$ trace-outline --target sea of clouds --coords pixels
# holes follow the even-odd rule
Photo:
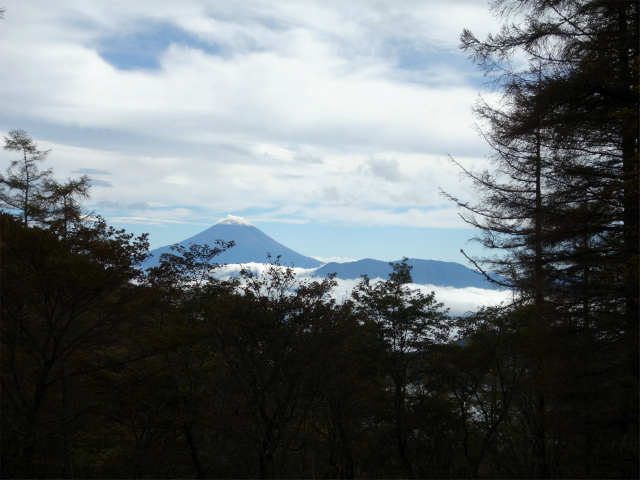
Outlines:
[[[512,299],[512,292],[505,290],[482,289],[474,287],[458,288],[443,286],[416,284],[407,285],[412,289],[420,290],[423,294],[435,293],[436,302],[445,304],[442,309],[448,309],[451,315],[463,315],[477,311],[480,307],[498,305],[503,302],[507,302]],[[242,269],[249,271],[256,276],[264,276],[272,265],[261,263],[249,263],[243,265],[231,264],[218,267],[215,272],[215,276],[219,278],[228,278],[232,276],[238,276]],[[336,301],[340,302],[350,297],[352,292],[361,279],[336,279],[337,285],[332,292],[332,296]],[[316,280],[321,282],[323,278],[314,276],[316,269],[295,268],[292,268],[298,280],[303,281]],[[380,278],[370,279],[372,283],[384,280]]]

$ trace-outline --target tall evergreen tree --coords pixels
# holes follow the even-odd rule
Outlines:
[[[23,129],[11,130],[5,140],[4,150],[20,152],[23,157],[12,161],[5,175],[0,175],[0,205],[10,210],[18,212],[25,224],[40,217],[45,212],[45,182],[52,180],[52,170],[48,169],[43,171],[39,169],[39,163],[44,162],[51,151],[39,151],[37,144]]]
[[[5,175],[0,174],[0,206],[10,212],[15,212],[26,225],[52,225],[65,237],[71,225],[80,223],[83,216],[80,201],[89,197],[90,178],[85,175],[76,180],[70,179],[66,182],[60,182],[54,179],[52,169],[40,170],[39,164],[45,161],[51,150],[39,151],[37,144],[23,129],[10,130],[8,137],[5,137],[5,150],[20,152],[23,157],[12,161]]]
[[[495,0],[491,8],[506,21],[500,32],[482,41],[465,29],[461,46],[482,67],[502,94],[502,103],[496,107],[481,103],[475,109],[483,122],[482,131],[492,148],[493,169],[481,173],[467,172],[481,195],[478,205],[458,201],[468,222],[481,229],[480,243],[498,253],[495,257],[472,259],[477,265],[498,270],[519,293],[519,300],[529,313],[529,334],[538,339],[539,347],[529,352],[529,395],[533,411],[532,447],[536,467],[530,474],[541,477],[556,476],[580,463],[580,475],[637,476],[638,344],[638,69],[639,65],[638,2],[590,0]],[[607,444],[617,453],[615,468],[608,457],[593,455]],[[563,430],[554,433],[553,420],[561,410],[572,412],[564,417]],[[558,442],[556,435],[571,436],[571,448]],[[527,60],[523,69],[512,66],[523,59]],[[579,461],[565,462],[569,451]],[[553,463],[548,450],[555,448]]]
[[[490,248],[505,247],[512,254],[527,247],[538,260],[542,241],[553,246],[549,259],[561,273],[564,287],[575,286],[574,296],[584,296],[585,270],[591,263],[592,286],[620,282],[615,288],[625,296],[621,301],[628,325],[637,325],[638,255],[638,3],[631,1],[524,1],[500,0],[493,3],[494,11],[508,19],[521,20],[482,41],[466,30],[462,36],[462,46],[504,92],[502,107],[494,109],[481,103],[476,110],[486,126],[485,135],[494,151],[498,163],[493,173],[508,177],[506,185],[491,177],[478,177],[476,184],[485,195],[478,211],[479,219],[470,221],[485,231],[484,244]],[[521,227],[532,224],[533,246],[495,242],[490,239],[522,238]],[[509,188],[518,182],[528,195],[528,211],[510,203],[523,191]],[[528,62],[524,69],[511,69],[510,59],[517,53],[526,55]],[[533,275],[525,274],[522,289],[531,293]],[[547,168],[540,179],[534,178],[538,169],[537,161]],[[543,196],[537,184],[547,185]],[[600,265],[593,265],[596,256]]]

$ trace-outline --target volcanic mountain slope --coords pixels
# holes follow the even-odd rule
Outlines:
[[[243,218],[229,215],[208,229],[194,236],[180,242],[178,244],[187,247],[191,244],[214,246],[216,240],[235,241],[235,246],[215,258],[216,262],[220,264],[263,263],[268,261],[267,256],[271,254],[272,260],[281,255],[280,261],[282,265],[304,268],[315,268],[321,266],[322,262],[300,254],[277,242],[265,234],[252,224]],[[171,253],[171,246],[169,245],[150,251],[153,257],[145,263],[145,267],[158,266],[160,255],[164,253]]]
[[[344,263],[328,263],[323,265],[320,261],[297,253],[269,237],[248,221],[242,218],[229,215],[207,230],[178,243],[187,248],[191,244],[215,246],[216,240],[235,241],[235,246],[213,259],[218,264],[234,264],[267,263],[269,254],[274,261],[280,255],[280,265],[310,269],[304,273],[319,278],[326,278],[329,274],[336,273],[338,279],[358,279],[365,274],[371,279],[379,278],[388,279],[392,269],[389,262],[371,259],[366,259]],[[413,283],[460,288],[470,287],[485,288],[495,288],[484,277],[477,272],[457,263],[431,260],[409,259],[408,264],[413,267],[411,272]],[[149,252],[154,256],[145,262],[144,268],[158,266],[161,254],[172,252],[171,246],[164,246]]]

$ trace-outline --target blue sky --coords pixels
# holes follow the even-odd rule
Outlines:
[[[60,179],[88,173],[93,179],[92,197],[85,205],[115,226],[136,233],[149,232],[152,248],[179,241],[200,232],[228,214],[244,217],[273,238],[303,254],[328,259],[335,258],[397,260],[404,256],[467,263],[459,249],[478,253],[478,248],[466,241],[475,235],[460,219],[454,206],[438,193],[440,188],[467,200],[474,195],[447,158],[451,155],[468,168],[485,167],[488,149],[474,129],[471,108],[482,89],[483,76],[457,47],[463,27],[482,37],[499,26],[482,0],[278,1],[183,1],[5,0],[5,19],[0,22],[0,135],[16,128],[26,129],[42,149],[53,149],[48,162]],[[1,151],[0,168],[8,166],[12,153]]]

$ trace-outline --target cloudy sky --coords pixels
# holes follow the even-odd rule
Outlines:
[[[85,205],[117,227],[136,233],[149,232],[152,248],[179,241],[198,233],[228,214],[244,217],[273,238],[303,254],[327,259],[339,257],[397,260],[403,256],[467,263],[458,250],[478,251],[466,241],[475,234],[461,222],[454,206],[439,194],[439,188],[467,199],[472,193],[447,155],[468,167],[481,168],[489,151],[473,127],[471,108],[478,94],[488,95],[481,73],[458,48],[460,34],[465,27],[482,37],[499,27],[483,0],[357,0],[285,1],[3,0],[6,11],[0,23],[0,135],[17,128],[25,129],[43,149],[52,149],[48,163],[58,178],[89,174],[93,180],[92,198]],[[4,170],[15,153],[0,152],[0,168]]]

